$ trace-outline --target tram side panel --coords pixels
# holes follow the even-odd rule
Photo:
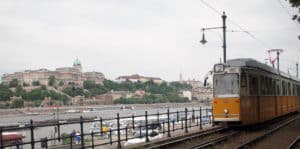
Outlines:
[[[254,124],[258,122],[259,117],[258,104],[258,100],[257,96],[246,96],[241,98],[241,121],[243,125],[245,125]]]

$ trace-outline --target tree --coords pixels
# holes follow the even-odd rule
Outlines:
[[[19,85],[16,87],[15,96],[18,97],[22,97],[23,99],[23,97],[26,93],[26,91],[22,88],[23,87]]]
[[[23,108],[24,106],[24,100],[20,99],[16,99],[14,100],[13,100],[12,104],[9,106],[12,108]]]
[[[289,0],[289,4],[290,3],[292,7],[298,8],[298,11],[299,15],[295,14],[295,16],[294,14],[292,18],[295,22],[296,20],[299,24],[300,22],[300,0]],[[299,41],[300,39],[300,34],[298,37]]]
[[[5,101],[11,99],[9,98],[13,96],[13,92],[10,90],[8,86],[1,84],[0,87],[0,100]]]
[[[9,87],[17,87],[18,85],[18,80],[16,79],[14,79],[9,82]]]
[[[75,96],[84,96],[85,95],[83,89],[82,88],[70,87],[65,87],[67,88],[63,89],[63,92],[70,96],[74,97]]]
[[[59,86],[63,86],[64,84],[63,80],[62,82],[61,80],[59,83]]]
[[[27,100],[40,100],[44,99],[44,91],[40,88],[36,89],[35,89],[27,93],[26,101]]]
[[[56,80],[55,76],[50,76],[48,79],[48,84],[49,86],[53,86],[55,84]]]
[[[95,81],[91,81],[87,80],[88,81],[84,81],[83,84],[84,89],[87,89],[88,90],[96,87],[96,82]]]
[[[39,86],[40,84],[40,82],[38,81],[33,81],[32,84],[34,86]]]

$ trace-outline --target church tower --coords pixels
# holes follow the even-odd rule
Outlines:
[[[82,72],[82,67],[81,62],[77,59],[76,59],[73,64],[73,68],[77,69],[79,72]]]
[[[181,72],[180,71],[179,80],[181,84],[183,81],[183,77]]]

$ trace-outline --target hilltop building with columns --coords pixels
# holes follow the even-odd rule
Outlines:
[[[48,85],[49,78],[50,76],[54,76],[57,84],[59,83],[62,85],[69,85],[71,84],[77,86],[83,86],[83,82],[86,80],[94,81],[99,84],[102,84],[105,78],[102,72],[83,72],[81,62],[77,59],[73,62],[73,67],[65,67],[57,68],[54,71],[46,69],[30,70],[26,70],[22,72],[17,72],[10,74],[4,74],[1,79],[3,83],[9,83],[11,80],[16,79],[18,80],[20,84],[26,84],[30,86],[33,82],[38,81],[43,85]]]

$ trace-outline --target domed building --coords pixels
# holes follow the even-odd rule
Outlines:
[[[94,81],[99,84],[102,84],[105,78],[102,72],[82,72],[82,67],[81,63],[77,58],[73,63],[73,67],[64,67],[58,68],[57,67],[55,71],[53,71],[46,69],[31,70],[27,70],[23,72],[16,72],[12,74],[4,74],[2,77],[2,82],[4,83],[8,83],[12,80],[17,78],[21,85],[22,84],[24,83],[30,85],[34,84],[33,83],[33,82],[38,81],[43,85],[48,85],[49,77],[54,75],[56,82],[55,86],[56,85],[65,86],[69,85],[73,85],[81,87],[83,86],[83,82],[86,80]]]
[[[75,68],[79,70],[81,72],[82,72],[82,68],[81,63],[77,58],[73,63],[73,68]]]

